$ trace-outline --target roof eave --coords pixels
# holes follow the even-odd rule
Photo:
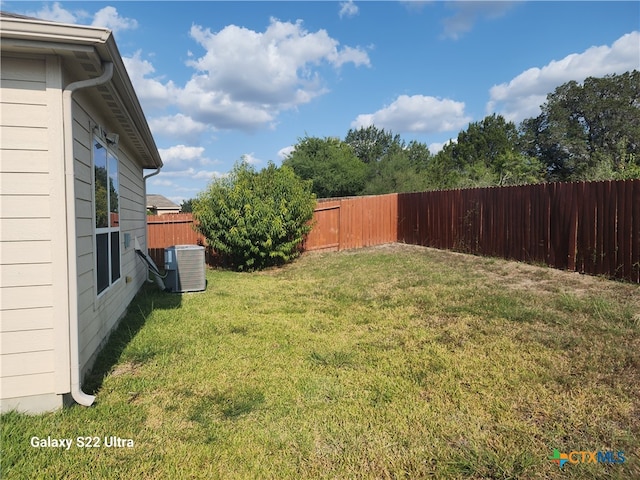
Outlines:
[[[115,74],[112,82],[138,133],[143,140],[149,152],[152,162],[142,166],[145,168],[159,168],[163,166],[157,147],[144,113],[125,66],[114,39],[111,35],[105,43],[97,47],[98,53],[103,61],[113,61]]]
[[[2,38],[14,38],[53,41],[60,41],[61,43],[82,44],[93,45],[97,43],[105,43],[112,33],[109,29],[97,27],[72,25],[73,24],[56,23],[35,19],[9,17],[3,15],[0,20],[2,26],[1,31]]]
[[[114,76],[111,82],[124,109],[127,113],[145,147],[148,157],[142,165],[143,168],[160,168],[163,164],[143,111],[112,34],[111,30],[105,28],[91,27],[48,22],[36,19],[18,18],[2,15],[0,19],[0,36],[5,46],[12,43],[25,45],[30,44],[44,48],[51,48],[54,44],[56,49],[78,50],[86,53],[88,47],[92,47],[100,62],[112,62],[114,66]]]

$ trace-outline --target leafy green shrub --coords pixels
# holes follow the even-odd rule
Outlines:
[[[207,239],[208,243],[221,258],[223,265],[239,270],[254,270],[285,263],[294,259],[300,254],[302,241],[311,228],[310,222],[316,202],[311,189],[311,182],[302,180],[288,167],[277,167],[272,163],[259,172],[243,161],[235,164],[229,176],[214,180],[210,185],[195,201],[193,207],[196,227]]]

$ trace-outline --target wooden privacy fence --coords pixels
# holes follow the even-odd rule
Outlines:
[[[539,262],[557,268],[597,275],[605,275],[640,283],[640,180],[560,183],[402,194],[398,197],[398,240],[402,242],[529,262]]]
[[[398,209],[397,193],[387,195],[320,200],[317,204],[312,222],[315,226],[306,239],[304,246],[305,250],[339,250],[364,247],[397,241]],[[162,268],[164,264],[164,248],[180,244],[194,244],[205,245],[205,238],[194,230],[192,213],[172,214],[147,217],[149,254],[157,265]],[[208,257],[213,257],[213,252],[207,252]]]
[[[314,226],[303,245],[306,250],[339,250],[399,242],[530,262],[543,263],[553,267],[597,275],[604,275],[640,283],[640,180],[562,183],[412,193],[320,200],[314,213]],[[150,254],[162,267],[164,247],[183,243],[204,244],[204,239],[192,229],[193,220],[190,214],[148,217]]]
[[[398,193],[378,196],[352,197],[340,199],[327,199],[318,201],[314,214],[313,223],[314,227],[307,237],[304,246],[304,250],[339,250],[383,244],[397,241],[398,213]]]

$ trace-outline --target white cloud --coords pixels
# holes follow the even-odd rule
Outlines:
[[[190,117],[180,113],[172,116],[164,116],[150,119],[149,124],[154,135],[161,135],[190,142],[196,142],[201,134],[210,128],[205,124],[195,121]]]
[[[205,54],[186,63],[197,71],[179,93],[178,103],[183,109],[187,109],[195,120],[212,124],[218,128],[243,128],[248,130],[274,122],[280,111],[301,105],[327,92],[317,67],[325,63],[337,69],[348,63],[358,66],[370,66],[369,57],[363,49],[348,46],[340,48],[338,41],[330,37],[326,31],[309,32],[303,28],[302,21],[284,22],[272,18],[269,25],[263,33],[230,24],[216,33],[195,24],[191,29],[191,37],[206,50]]]
[[[435,142],[428,145],[428,148],[431,154],[434,155],[436,154],[444,148],[445,143],[441,143]]]
[[[216,171],[212,171],[200,169],[199,170],[191,167],[180,170],[173,170],[165,171],[164,168],[156,178],[155,182],[165,182],[167,178],[188,178],[197,180],[200,179],[208,179],[222,177],[226,175],[226,174]],[[172,182],[171,182],[171,185],[178,185]],[[164,185],[163,183],[158,185]],[[197,192],[197,189],[193,190]]]
[[[167,198],[177,205],[181,205],[183,201],[187,200],[187,199],[181,196],[171,196]]]
[[[328,57],[335,67],[340,67],[347,63],[352,63],[357,66],[362,65],[370,66],[370,63],[368,55],[365,51],[360,48],[353,48],[346,45],[340,52],[334,51]]]
[[[151,108],[156,107],[164,107],[169,103],[175,102],[177,93],[177,89],[173,82],[162,83],[162,78],[149,77],[155,72],[153,65],[147,60],[141,59],[141,51],[139,50],[134,53],[133,57],[123,57],[123,61],[140,101],[147,107]]]
[[[241,155],[241,160],[246,163],[250,165],[257,165],[263,162],[255,156],[254,152],[250,152],[252,153],[248,153]]]
[[[202,189],[194,186],[184,186],[184,184],[170,180],[157,178],[163,175],[166,176],[165,172],[155,177],[148,182],[153,187],[160,187],[157,189],[167,192],[169,191],[175,195],[164,194],[164,196],[178,205],[179,205],[184,201],[196,197],[197,195]],[[220,174],[216,175],[217,171],[212,174],[194,179],[199,181],[195,183],[200,184],[202,179],[210,180],[218,176],[224,176]],[[192,176],[192,174],[187,173],[181,176],[186,177]],[[172,178],[176,178],[176,175],[169,177]],[[185,182],[182,178],[180,182]]]
[[[94,14],[92,25],[94,26],[110,28],[114,33],[125,30],[136,29],[138,25],[137,21],[134,19],[119,16],[116,8],[112,6],[108,6],[101,9]]]
[[[189,146],[180,144],[164,149],[160,148],[158,150],[165,165],[158,178],[165,179],[168,177],[186,177],[195,179],[208,178],[212,178],[220,174],[216,171],[211,171],[208,167],[220,163],[219,161],[212,160],[205,156],[205,148],[198,146]]]
[[[79,20],[90,16],[88,13],[82,10],[71,11],[62,7],[59,2],[55,2],[51,5],[45,4],[39,11],[29,11],[25,12],[25,15],[49,21],[71,24],[78,23]]]
[[[277,106],[235,100],[232,95],[221,89],[209,88],[205,76],[197,76],[188,81],[184,88],[180,90],[176,100],[177,105],[184,111],[188,111],[198,121],[212,126],[217,129],[236,129],[253,130],[268,124],[273,123],[278,112]]]
[[[355,4],[353,0],[348,0],[348,1],[340,3],[339,17],[341,18],[345,17],[349,18],[354,16],[359,13],[359,7]]]
[[[428,148],[431,154],[435,155],[436,154],[440,151],[447,145],[451,143],[456,143],[457,139],[453,138],[443,142],[435,142],[428,145]]]
[[[493,86],[490,90],[490,99],[486,107],[487,113],[499,112],[508,120],[517,122],[529,117],[537,116],[540,112],[540,105],[546,101],[546,95],[553,92],[555,88],[569,81],[583,82],[589,76],[599,77],[609,74],[620,74],[627,71],[640,68],[640,32],[636,31],[623,35],[610,46],[594,46],[582,52],[569,55],[559,60],[555,60],[540,68],[534,67],[523,72],[508,82]]]
[[[120,16],[114,6],[107,6],[99,10],[92,15],[84,10],[70,10],[63,8],[59,2],[54,2],[52,5],[46,4],[39,10],[35,11],[26,11],[25,15],[55,22],[71,24],[86,24],[88,21],[90,25],[98,27],[107,28],[113,31],[114,33],[137,28],[138,24],[137,20]]]
[[[481,18],[494,19],[502,16],[516,3],[511,1],[495,1],[491,2],[477,1],[455,1],[447,4],[456,10],[455,14],[443,20],[444,28],[444,37],[456,40],[471,30],[476,22]]]
[[[277,156],[281,159],[279,160],[284,160],[295,150],[295,146],[291,145],[284,147],[277,152]]]
[[[209,180],[215,178],[220,178],[226,176],[226,174],[224,174],[218,171],[211,171],[199,170],[194,174],[192,178],[197,179],[205,179]]]
[[[204,147],[198,147],[182,145],[176,145],[166,149],[159,149],[159,152],[163,161],[163,163],[168,164],[178,161],[188,161],[188,162],[202,158],[202,154],[204,153]]]
[[[359,47],[342,46],[324,30],[309,32],[303,28],[302,21],[282,22],[273,18],[263,33],[229,24],[217,33],[194,24],[189,35],[206,51],[201,57],[189,52],[187,64],[195,70],[191,78],[181,87],[154,74],[155,70],[152,63],[142,57],[141,50],[123,60],[140,99],[146,109],[177,107],[183,113],[172,117],[161,117],[150,121],[156,132],[165,132],[185,141],[193,142],[199,134],[208,129],[238,129],[249,131],[267,126],[274,127],[281,112],[309,102],[328,91],[320,74],[321,65],[326,65],[338,69],[347,64],[358,66],[370,66],[370,60],[365,50]],[[186,123],[187,128],[181,132],[179,125]]]
[[[157,186],[170,187],[175,186],[175,183],[169,180],[155,179],[151,181],[151,185]]]
[[[380,128],[385,128],[397,132],[410,132],[431,133],[455,130],[464,126],[470,121],[470,117],[465,114],[464,110],[465,106],[464,102],[458,102],[448,99],[441,99],[429,96],[417,95],[411,96],[401,95],[391,104],[371,114],[360,114],[351,124],[352,129],[374,125]]]

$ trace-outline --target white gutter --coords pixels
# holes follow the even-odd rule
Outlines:
[[[143,177],[143,180],[146,182],[146,178],[147,179],[160,173],[162,167],[158,167],[155,171]],[[145,191],[146,189],[146,183],[145,184]],[[146,198],[145,201],[146,203]]]
[[[146,256],[148,253],[148,228],[146,208],[146,195],[147,197],[146,190],[147,192],[146,183],[147,179],[156,175],[160,173],[162,167],[158,167],[155,171],[143,177],[143,196],[145,204],[145,244],[147,251],[143,252]],[[149,269],[147,267],[147,282],[152,282],[150,276],[151,274]]]
[[[82,391],[81,386],[78,303],[76,231],[75,194],[73,139],[73,120],[72,111],[73,103],[72,96],[74,92],[80,89],[97,86],[106,83],[113,77],[113,63],[106,61],[103,65],[103,73],[98,77],[69,84],[63,91],[63,116],[65,181],[66,203],[67,251],[67,279],[69,322],[71,385],[71,393],[74,400],[79,404],[86,406],[91,406],[95,400],[95,396],[89,395]]]
[[[42,40],[48,43],[52,40],[67,44],[75,44],[94,45],[96,42],[105,43],[111,34],[111,30],[101,27],[84,26],[79,27],[78,25],[61,23],[53,23],[49,21],[32,18],[19,18],[8,16],[2,16],[1,20],[2,24],[2,38],[16,38],[25,39],[33,41],[38,40]]]

